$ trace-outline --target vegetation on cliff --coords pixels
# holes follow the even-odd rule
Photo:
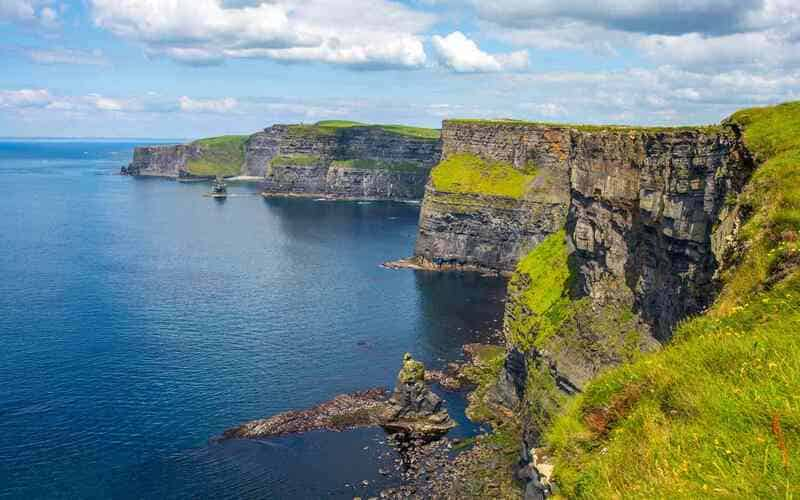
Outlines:
[[[298,135],[323,135],[332,136],[337,134],[340,130],[357,127],[360,128],[376,128],[388,132],[400,135],[419,139],[432,140],[438,140],[441,135],[440,130],[427,128],[406,126],[402,125],[376,125],[344,120],[328,120],[318,122],[314,124],[300,124],[290,126],[290,133]]]
[[[714,306],[706,314],[683,322],[678,328],[671,344],[661,351],[605,373],[586,387],[582,395],[572,400],[547,433],[546,442],[555,458],[555,477],[561,494],[571,498],[650,497],[792,497],[800,493],[800,371],[800,254],[797,247],[800,230],[800,103],[740,111],[729,120],[743,127],[745,144],[762,163],[732,209],[746,219],[737,238],[739,251],[723,274],[724,289]]]
[[[287,154],[285,155],[279,155],[274,157],[270,162],[270,166],[281,166],[304,167],[309,167],[320,166],[324,164],[323,160],[319,156],[306,154]]]
[[[536,176],[536,168],[532,165],[523,170],[517,169],[506,163],[488,161],[469,153],[459,153],[448,157],[434,168],[431,173],[432,186],[438,191],[453,193],[475,194],[516,199],[522,199]]]
[[[410,161],[386,161],[371,159],[352,159],[348,160],[336,160],[331,163],[331,168],[344,168],[356,170],[381,170],[393,172],[418,172],[423,166],[416,162]]]
[[[570,304],[569,289],[570,273],[567,260],[568,253],[564,229],[549,236],[531,252],[521,260],[508,286],[509,301],[507,307],[504,325],[506,337],[510,345],[525,351],[540,345],[542,341],[554,333],[563,322],[569,313]]]
[[[571,129],[586,132],[624,132],[663,133],[677,133],[689,131],[699,131],[710,134],[722,132],[723,127],[719,125],[671,126],[642,126],[607,124],[595,125],[529,121],[516,119],[451,119],[444,122],[448,124],[455,124],[493,126],[501,125],[510,126],[538,126],[556,129]]]
[[[198,147],[200,151],[199,156],[188,161],[186,167],[191,174],[199,176],[208,176],[221,175],[225,176],[238,175],[245,160],[245,144],[248,136],[231,135],[198,140],[190,144]]]

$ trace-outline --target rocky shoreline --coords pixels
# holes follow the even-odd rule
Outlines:
[[[390,469],[379,469],[380,474],[394,478],[398,483],[380,492],[380,498],[400,499],[417,498],[463,498],[465,485],[470,483],[470,470],[485,469],[487,457],[493,456],[494,448],[488,442],[492,434],[484,434],[462,439],[450,438],[444,435],[456,426],[445,406],[445,402],[430,389],[429,385],[436,384],[444,390],[454,392],[475,389],[476,383],[469,375],[469,370],[479,365],[482,351],[499,347],[482,344],[467,344],[462,347],[466,359],[464,363],[451,362],[442,370],[429,370],[406,353],[393,393],[379,387],[341,395],[310,408],[285,412],[263,419],[251,421],[225,431],[217,440],[242,439],[263,439],[318,430],[337,432],[366,427],[382,427],[387,433],[386,443],[400,454]]]
[[[468,272],[479,273],[484,276],[491,277],[499,277],[510,278],[513,273],[475,265],[456,262],[433,262],[419,256],[415,256],[393,261],[384,262],[381,267],[394,270],[401,269],[407,269],[424,271],[443,272]]]

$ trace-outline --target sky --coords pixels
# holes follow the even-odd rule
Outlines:
[[[551,122],[649,124],[667,125],[716,123],[740,108],[800,99],[800,1],[794,0],[55,0],[0,0],[0,137],[117,137],[190,138],[257,131],[274,123],[311,123],[328,118],[437,127],[446,118],[512,118]]]

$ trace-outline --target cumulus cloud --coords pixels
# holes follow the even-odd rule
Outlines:
[[[764,7],[764,0],[627,0],[623,2],[616,0],[496,0],[489,2],[474,0],[479,13],[482,17],[508,26],[521,27],[546,19],[570,19],[604,26],[610,29],[631,32],[662,34],[680,34],[696,32],[712,34],[723,34],[741,31],[757,20]]]
[[[433,17],[388,0],[294,0],[251,2],[225,2],[217,0],[91,0],[93,17],[96,25],[120,36],[141,42],[151,55],[162,55],[187,64],[213,64],[236,58],[263,58],[289,62],[321,62],[367,69],[392,67],[415,68],[424,66],[426,58],[420,33],[424,32],[434,21]]]
[[[238,101],[236,99],[229,97],[221,99],[193,99],[183,95],[179,100],[179,106],[182,111],[208,113],[225,113],[233,111],[238,105]]]
[[[526,69],[529,63],[527,51],[520,51],[504,54],[490,54],[481,50],[475,42],[460,32],[456,31],[444,37],[436,35],[432,37],[432,44],[438,59],[442,65],[459,73],[482,72],[495,72]]]
[[[25,23],[38,24],[46,28],[53,28],[59,25],[58,12],[47,4],[52,3],[46,0],[0,0],[0,23],[5,21],[10,22],[21,22]]]
[[[474,1],[483,32],[514,45],[550,50],[584,50],[604,56],[617,56],[624,50],[636,50],[656,64],[667,64],[710,73],[738,69],[758,71],[799,66],[800,61],[800,2],[793,0],[631,0],[623,3],[613,0],[568,0],[557,2],[542,0],[499,0],[488,2]]]

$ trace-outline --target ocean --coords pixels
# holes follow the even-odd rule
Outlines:
[[[155,141],[1,140],[0,149],[0,311],[0,498],[348,498],[373,495],[396,480],[377,471],[395,458],[380,429],[312,433],[260,441],[214,441],[225,429],[279,412],[311,406],[345,392],[392,384],[406,350],[434,369],[460,358],[462,344],[483,340],[501,325],[505,281],[469,274],[385,270],[380,263],[412,255],[419,205],[387,202],[337,202],[302,199],[263,199],[253,184],[232,184],[231,197],[221,202],[203,196],[209,185],[118,176],[119,167],[129,162],[134,146]],[[464,418],[464,394],[443,394],[458,425],[453,435],[472,435],[479,429]]]

